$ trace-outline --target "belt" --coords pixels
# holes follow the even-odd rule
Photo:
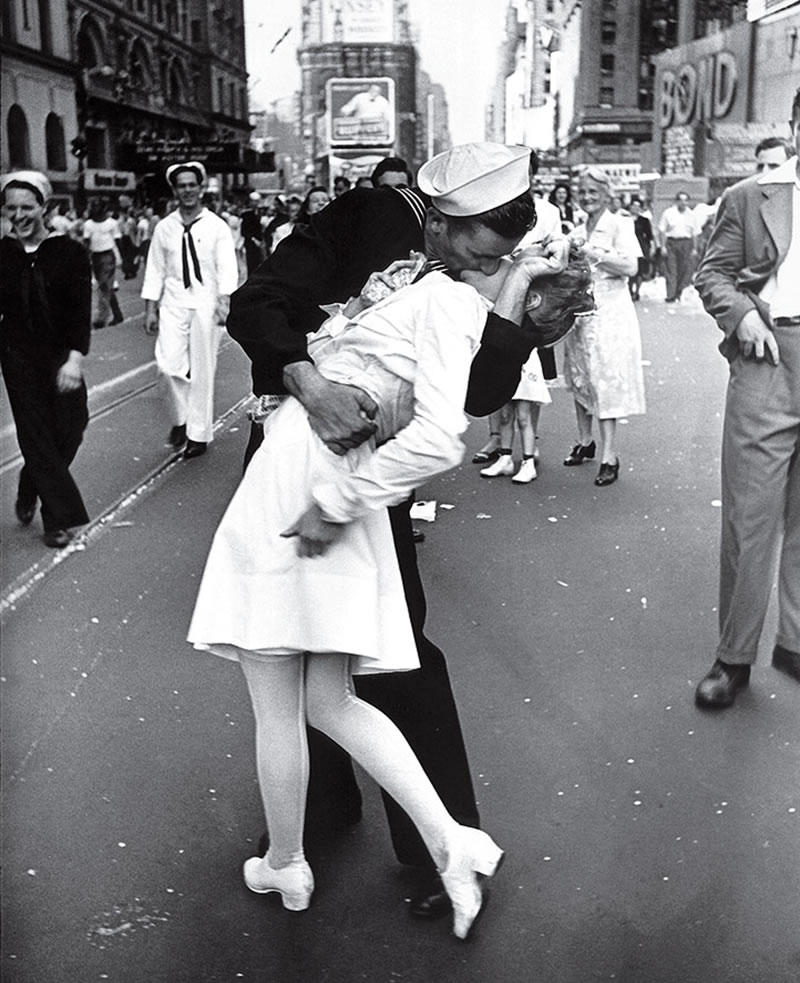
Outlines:
[[[784,317],[777,317],[773,319],[775,325],[780,327],[795,326],[800,325],[800,315],[794,315],[796,316]]]

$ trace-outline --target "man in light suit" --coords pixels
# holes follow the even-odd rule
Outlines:
[[[720,708],[732,705],[739,689],[747,685],[763,625],[773,581],[775,552],[780,543],[778,578],[779,621],[772,665],[800,681],[800,275],[800,88],[793,100],[791,124],[795,155],[775,169],[738,183],[724,194],[705,255],[694,281],[705,307],[726,334],[719,348],[731,364],[725,412],[722,454],[722,524],[719,609],[720,639],[713,667],[696,689],[696,703],[706,708]]]

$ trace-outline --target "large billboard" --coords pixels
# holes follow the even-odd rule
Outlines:
[[[346,43],[390,43],[394,41],[394,0],[323,0],[323,38],[324,42],[339,41]]]
[[[395,102],[394,81],[387,77],[373,78],[332,78],[327,82],[326,101],[329,123],[330,146],[370,147],[377,146],[387,147],[393,145],[395,134]]]

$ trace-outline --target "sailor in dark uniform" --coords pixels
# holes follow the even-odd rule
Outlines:
[[[357,188],[336,199],[306,225],[299,225],[232,297],[227,329],[251,359],[254,394],[265,398],[290,392],[305,405],[315,430],[331,449],[341,454],[372,436],[374,407],[361,391],[325,380],[314,368],[306,348],[306,334],[317,329],[326,315],[319,306],[356,297],[370,274],[408,257],[410,251],[425,251],[425,223],[443,216],[468,218],[486,211],[485,157],[481,151],[482,180],[470,189],[470,152],[459,169],[436,171],[424,191],[399,187],[379,193]],[[395,545],[421,664],[419,671],[357,678],[357,694],[388,714],[404,734],[451,814],[460,824],[480,825],[467,756],[444,656],[424,634],[426,607],[407,504],[389,509]],[[536,341],[530,330],[491,312],[472,366],[465,409],[470,415],[485,416],[508,402],[519,383],[520,371]],[[320,734],[310,731],[311,767],[307,814],[306,839],[354,824],[361,816],[361,799],[349,758]],[[451,909],[432,861],[409,817],[389,798],[384,797],[394,849],[400,863],[418,866],[424,872],[418,896],[412,900],[411,912],[419,917],[440,917]],[[497,183],[508,180],[503,166],[518,174],[515,158],[530,151],[493,145],[498,156]],[[565,240],[546,246],[554,274],[565,267],[568,250]],[[246,462],[261,441],[262,425],[254,423]],[[453,258],[453,273],[469,268],[469,258]],[[527,190],[514,187],[506,202]],[[492,153],[492,145],[476,145]],[[479,257],[472,268],[481,269]]]

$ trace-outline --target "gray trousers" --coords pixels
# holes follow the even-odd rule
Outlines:
[[[690,285],[694,271],[693,240],[689,238],[682,239],[666,238],[666,267],[665,271],[666,287],[666,298],[671,299],[680,299],[683,290]]]
[[[781,355],[778,367],[737,356],[731,365],[724,420],[722,455],[722,517],[719,612],[720,638],[716,657],[731,664],[754,663],[778,561],[779,622],[776,642],[793,652],[800,652],[800,325],[774,329]]]

